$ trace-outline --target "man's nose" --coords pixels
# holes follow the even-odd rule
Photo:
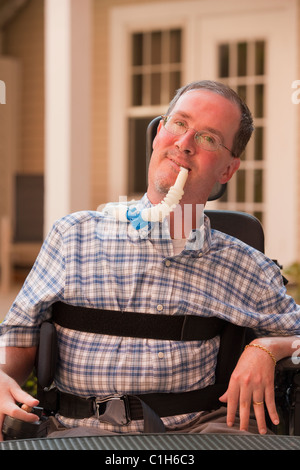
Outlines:
[[[187,132],[178,136],[176,136],[175,144],[177,148],[183,152],[192,156],[195,152],[196,151],[195,132],[191,130],[188,130]]]

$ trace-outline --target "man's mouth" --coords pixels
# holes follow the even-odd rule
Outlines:
[[[180,168],[181,167],[187,169],[190,173],[191,169],[189,167],[184,164],[183,164],[179,162],[173,158],[169,158],[171,157],[168,158]]]

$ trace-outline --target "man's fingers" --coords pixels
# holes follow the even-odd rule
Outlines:
[[[38,420],[38,416],[33,413],[29,413],[28,410],[33,407],[38,405],[39,401],[35,398],[30,395],[12,382],[12,386],[11,386],[9,391],[10,395],[9,399],[5,400],[2,407],[2,413],[11,417],[29,422],[34,422]],[[16,403],[21,403],[25,405],[23,409]]]
[[[29,407],[33,407],[38,405],[39,401],[35,398],[33,397],[23,390],[19,388],[15,388],[17,389],[11,389],[11,393],[14,398],[16,402],[24,404],[28,406]]]
[[[16,404],[11,403],[7,405],[5,412],[5,414],[13,418],[28,422],[33,422],[38,421],[39,417],[33,413],[26,411]]]
[[[266,389],[265,394],[265,401],[269,416],[274,425],[278,425],[280,420],[277,411],[276,407],[275,398],[274,388],[272,386],[270,389]]]
[[[265,403],[264,398],[260,397],[253,399],[253,407],[257,423],[258,430],[260,434],[264,434],[267,432],[267,428],[265,418]]]
[[[229,387],[225,393],[225,394],[218,399],[223,402],[227,402],[227,425],[231,428],[234,424],[238,407],[239,399],[239,392],[238,388],[234,387]]]

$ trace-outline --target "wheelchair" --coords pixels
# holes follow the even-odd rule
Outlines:
[[[277,363],[275,373],[275,392],[277,409],[280,417],[280,426],[274,426],[269,420],[268,427],[276,434],[300,436],[300,361],[290,358],[285,358]],[[210,218],[211,228],[222,232],[237,238],[256,249],[264,253],[265,248],[263,227],[257,218],[244,212],[220,210],[205,210],[205,214]],[[246,344],[255,338],[254,332],[248,328],[238,327],[229,323],[221,335],[220,347],[217,364],[216,375],[216,383],[228,382],[239,357]],[[148,124],[146,135],[146,167],[148,168],[152,152],[152,143],[155,137],[161,116],[155,118]],[[216,183],[207,201],[213,201],[221,198],[226,191],[227,184]],[[287,279],[283,278],[284,284],[288,283]]]
[[[215,384],[203,390],[200,400],[199,410],[212,409],[218,402],[218,398],[227,388],[228,383],[239,357],[247,343],[255,338],[253,330],[226,322],[222,327],[220,334],[220,343],[215,378]],[[277,408],[280,418],[280,426],[274,426],[268,421],[268,427],[276,434],[296,436],[300,436],[300,367],[290,358],[285,358],[276,364],[275,377],[275,391]],[[51,387],[54,377],[57,358],[57,348],[54,324],[47,321],[41,328],[41,339],[38,354],[37,368],[38,392],[38,399],[47,416],[57,409],[57,398]],[[212,210],[205,210],[205,214],[210,218],[212,228],[226,233],[237,238],[258,250],[264,253],[264,234],[262,226],[258,219],[251,215],[243,212]],[[164,432],[160,425],[156,426],[156,417],[158,417],[158,424],[161,407],[151,395],[144,395],[142,409],[146,421],[145,432]],[[161,117],[158,117],[151,121],[147,129],[146,138],[146,166],[148,166],[152,150],[152,143]],[[220,198],[226,190],[226,184],[215,186],[209,198],[209,202]],[[172,394],[160,394],[164,408],[169,402]],[[194,399],[193,394],[187,395],[182,394],[181,401],[192,402]],[[41,428],[46,429],[45,422],[41,420],[39,424]],[[36,432],[35,437],[39,434],[31,428],[28,433]],[[195,399],[199,404],[199,396],[195,394]],[[60,310],[64,310],[64,305],[59,305]],[[154,419],[154,425],[152,427],[152,419]],[[154,412],[154,418],[151,413]]]

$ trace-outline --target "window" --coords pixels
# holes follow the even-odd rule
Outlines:
[[[223,43],[218,46],[218,75],[219,79],[235,89],[248,105],[253,113],[255,128],[254,134],[241,160],[241,165],[239,170],[228,185],[227,192],[219,203],[224,209],[240,210],[252,213],[263,222],[265,207],[264,189],[265,167],[264,143],[266,130],[265,109],[266,83],[265,64],[266,46],[265,41],[250,41],[244,42]]]
[[[176,90],[181,86],[182,72],[182,33],[180,29],[169,29],[133,33],[131,39],[130,78],[130,103],[128,109],[128,160],[129,164],[128,189],[129,196],[146,191],[146,167],[145,150],[146,146],[145,139],[147,125],[154,117],[165,112],[169,102],[173,97]]]

